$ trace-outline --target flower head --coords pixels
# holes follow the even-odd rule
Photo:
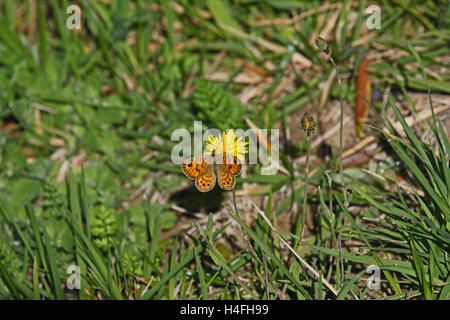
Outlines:
[[[328,55],[330,52],[329,46],[328,42],[324,39],[320,37],[319,37],[315,39],[316,45],[320,50]]]
[[[243,141],[243,137],[237,137],[232,129],[231,129],[226,132],[228,133],[223,132],[219,137],[210,136],[206,146],[207,151],[205,153],[206,155],[227,154],[233,155],[237,157],[240,161],[244,161],[244,154],[248,152],[247,147],[248,142]]]
[[[301,126],[302,130],[306,132],[308,136],[309,136],[314,133],[316,126],[316,124],[313,117],[308,116],[308,114],[309,113],[305,112],[302,118]]]

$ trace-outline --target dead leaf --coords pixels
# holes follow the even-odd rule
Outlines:
[[[358,138],[362,138],[363,132],[364,124],[366,120],[368,112],[368,101],[370,101],[371,93],[371,89],[370,76],[368,70],[368,60],[365,56],[361,61],[358,69],[356,81],[356,90],[355,113],[355,123],[356,133]]]

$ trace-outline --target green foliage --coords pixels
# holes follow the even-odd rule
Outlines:
[[[436,155],[433,145],[428,145],[420,141],[406,122],[396,106],[392,102],[392,107],[407,137],[407,141],[384,133],[385,138],[405,164],[417,183],[422,187],[423,195],[413,192],[403,193],[398,186],[396,193],[386,195],[389,200],[388,206],[378,196],[379,192],[374,188],[367,188],[370,192],[364,191],[358,187],[353,187],[357,192],[388,217],[386,223],[390,226],[383,226],[391,231],[388,235],[388,242],[400,241],[408,243],[408,247],[404,246],[408,253],[412,258],[415,278],[425,299],[436,299],[435,291],[439,293],[446,292],[448,285],[442,286],[438,285],[450,277],[450,272],[448,268],[448,254],[450,247],[450,185],[449,173],[450,167],[445,154],[450,151],[448,139],[443,132],[441,123],[429,122],[429,127],[435,139],[435,143],[439,151]]]
[[[44,183],[43,190],[43,198],[42,200],[43,214],[45,218],[57,218],[62,216],[61,208],[64,206],[63,198],[58,188],[58,184],[53,180],[49,180]]]
[[[0,239],[0,261],[8,272],[18,280],[23,280],[23,274],[21,271],[22,264],[16,253],[14,252],[10,243],[5,239]]]
[[[351,1],[332,1],[325,8],[322,1],[187,1],[78,1],[82,11],[82,29],[76,31],[65,28],[66,1],[31,1],[9,0],[0,4],[0,299],[66,299],[67,266],[80,266],[82,290],[73,292],[78,299],[424,299],[450,299],[449,242],[450,146],[443,126],[434,115],[431,122],[416,124],[432,136],[429,143],[421,140],[406,123],[402,113],[417,108],[408,90],[450,93],[450,77],[444,60],[449,54],[448,8],[442,9],[442,1],[417,1],[413,7],[400,0],[382,7],[382,27],[367,38],[362,30],[366,0],[356,8]],[[203,120],[206,126],[224,129],[246,127],[245,117],[261,129],[281,128],[280,158],[285,169],[274,175],[258,175],[259,166],[246,166],[245,177],[239,175],[235,189],[248,182],[252,196],[241,200],[259,205],[246,211],[235,198],[230,209],[229,193],[215,191],[200,195],[171,161],[172,134],[175,129],[192,130],[194,120]],[[332,120],[330,99],[340,98],[347,106],[354,100],[356,67],[368,48],[376,48],[379,59],[370,59],[370,75],[380,92],[396,92],[390,104],[379,101],[370,106],[372,114],[394,114],[403,131],[379,134],[391,148],[382,166],[363,165],[343,170],[343,178],[335,170],[342,162],[335,157],[312,169],[307,179],[301,159],[310,144],[297,138],[301,109],[309,106],[320,127],[320,135],[311,136],[311,147],[329,128],[324,118]],[[310,36],[326,30],[335,17],[335,27],[320,48],[331,54],[342,77],[341,87],[330,76],[332,67]],[[303,239],[292,233],[299,222],[294,216],[303,210],[313,214],[311,234]],[[367,288],[367,266],[378,265],[382,272],[381,290]],[[346,200],[342,194],[342,183],[350,190]],[[211,213],[205,226],[202,212]],[[283,233],[274,232],[286,226],[293,228]],[[319,100],[326,102],[320,110],[315,108]],[[297,243],[296,251],[285,249]],[[295,22],[301,16],[301,29]]]
[[[123,257],[123,261],[122,259],[124,273],[127,275],[131,275],[142,276],[144,275],[143,271],[142,266],[143,265],[141,257],[135,253],[131,251],[127,250],[124,254]]]
[[[116,213],[112,210],[102,205],[93,209],[93,218],[91,226],[91,233],[93,237],[95,245],[102,250],[106,251],[110,249],[117,243],[115,237],[117,230],[117,224]]]
[[[238,99],[228,91],[224,89],[219,85],[203,78],[199,78],[197,81],[197,86],[193,96],[193,102],[199,119],[203,120],[210,125],[223,131],[223,130],[233,128],[242,128],[243,124],[243,107]]]

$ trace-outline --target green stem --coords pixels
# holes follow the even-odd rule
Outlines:
[[[237,207],[236,201],[236,197],[234,187],[232,191],[233,199],[233,204],[236,215],[240,216],[239,215],[239,213]]]
[[[301,223],[300,224],[300,219],[297,220],[296,231],[296,235],[297,233],[299,239],[301,239],[303,232],[304,227],[306,220],[307,197],[307,190],[309,174],[309,165],[310,143],[310,135],[308,132],[306,140],[307,144],[306,157],[306,162],[305,173],[304,182],[303,203],[303,207]],[[294,248],[296,248],[298,244],[298,241],[296,239],[295,243]]]
[[[344,183],[343,170],[342,152],[343,146],[343,95],[342,90],[341,79],[339,71],[337,66],[334,60],[330,54],[330,60],[336,72],[338,78],[338,82],[340,99],[340,135],[339,156],[339,162],[340,170],[339,168],[340,173],[341,181],[343,188],[344,199],[347,200],[346,194],[345,181]]]
[[[277,219],[276,211],[275,213],[272,209],[272,199],[273,191],[272,186],[269,186],[269,192],[268,199],[266,207],[267,216],[271,219],[272,219],[272,223],[275,229],[277,230],[278,226]],[[279,249],[280,247],[280,243],[279,238],[274,235],[273,237],[274,241],[275,254],[278,258],[280,258]]]

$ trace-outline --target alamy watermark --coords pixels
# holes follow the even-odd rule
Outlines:
[[[81,10],[79,6],[77,5],[71,5],[67,7],[66,13],[70,15],[66,20],[66,27],[70,30],[76,29],[79,30],[81,29]]]
[[[81,8],[77,5],[73,4],[68,6],[66,12],[69,16],[66,20],[66,27],[70,30],[75,30],[73,29],[81,30]],[[381,8],[377,5],[371,5],[366,8],[365,14],[371,15],[366,19],[366,24],[367,28],[371,30],[376,29],[381,29]]]
[[[203,131],[203,125],[202,121],[194,121],[194,129],[192,135],[186,128],[178,128],[173,131],[171,137],[171,141],[179,142],[172,148],[171,159],[174,164],[181,165],[187,159],[193,157],[199,161],[206,151],[204,147],[212,137],[223,139],[228,136],[228,132],[232,130],[234,141],[224,141],[224,150],[219,153],[233,154],[242,152],[242,150],[236,149],[235,142],[239,140],[249,142],[246,146],[244,163],[251,164],[255,164],[259,163],[263,165],[261,172],[262,175],[271,175],[277,173],[279,166],[279,129],[274,129],[270,130],[264,129],[259,129],[257,135],[253,129],[229,129],[223,132],[214,128],[209,128]],[[206,162],[211,161],[220,162],[222,158],[210,157],[205,159]]]
[[[366,23],[367,28],[371,30],[376,29],[381,29],[381,10],[379,6],[377,5],[371,5],[366,8],[365,12],[366,14],[370,14],[371,15],[367,18]]]
[[[368,276],[367,282],[367,286],[369,289],[376,290],[380,289],[381,278],[381,274],[380,267],[377,265],[370,265],[367,269],[366,273],[371,274],[369,278]]]
[[[71,265],[67,267],[66,273],[71,274],[67,279],[66,284],[67,288],[71,290],[76,289],[80,289],[81,287],[81,277],[80,268],[76,265]]]

